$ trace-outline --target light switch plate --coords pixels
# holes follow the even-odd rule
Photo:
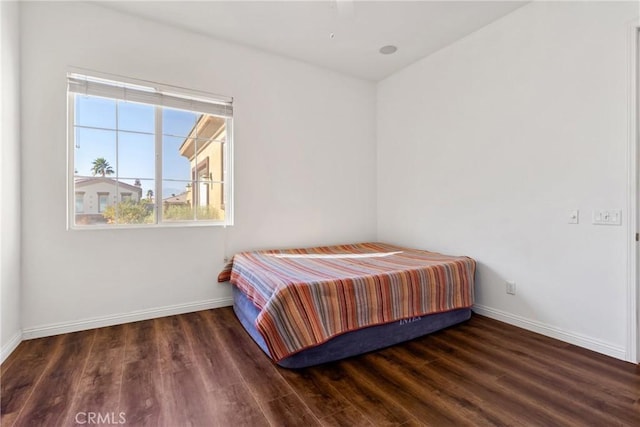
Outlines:
[[[597,210],[593,211],[592,222],[595,225],[621,225],[621,210],[617,209],[611,209],[607,210]]]
[[[577,210],[572,210],[568,211],[568,223],[571,224],[578,224],[579,222],[579,210],[575,209]]]

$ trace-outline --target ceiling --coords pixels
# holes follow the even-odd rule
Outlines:
[[[345,0],[308,1],[158,1],[99,2],[102,6],[216,38],[242,44],[303,61],[363,79],[378,81],[416,61],[454,42],[522,6],[528,2],[518,1],[371,1]],[[381,55],[378,50],[384,45],[395,45],[398,49],[395,54]]]

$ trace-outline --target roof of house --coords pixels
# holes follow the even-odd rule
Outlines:
[[[90,177],[86,178],[75,178],[75,184],[76,188],[89,185],[100,182],[115,185],[117,184],[120,188],[138,192],[140,194],[142,194],[142,188],[138,186],[133,185],[107,177]]]
[[[188,203],[187,196],[187,192],[184,192],[179,194],[168,197],[163,199],[163,203],[166,204],[186,204]]]
[[[188,135],[183,142],[179,149],[180,154],[188,159],[192,160],[195,155],[195,141],[198,140],[198,154],[213,141],[221,137],[226,131],[226,122],[225,118],[204,114],[199,117],[199,118]]]

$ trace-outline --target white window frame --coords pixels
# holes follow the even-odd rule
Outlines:
[[[155,221],[151,224],[96,224],[88,225],[76,224],[75,199],[75,101],[76,92],[67,91],[67,155],[67,174],[68,178],[67,193],[67,230],[121,229],[144,228],[198,227],[207,226],[232,226],[234,217],[233,164],[233,114],[225,117],[226,139],[222,145],[222,155],[225,167],[222,172],[222,186],[225,199],[223,204],[225,215],[223,220],[213,220],[199,219],[163,221],[162,216],[163,206],[161,197],[156,196],[154,202]],[[81,69],[72,68],[67,75],[68,81],[86,78],[90,82],[104,80],[122,85],[122,97],[108,96],[103,97],[117,100],[128,100],[127,86],[136,89],[142,87],[141,95],[142,99],[135,102],[144,103],[145,91],[158,94],[168,103],[161,105],[155,103],[155,175],[154,195],[162,194],[163,177],[162,144],[162,111],[164,107],[181,109],[198,113],[217,115],[184,107],[191,105],[203,105],[203,103],[223,103],[232,111],[233,98],[185,88]],[[147,105],[153,105],[150,101]]]

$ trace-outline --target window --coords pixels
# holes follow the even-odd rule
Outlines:
[[[99,213],[103,213],[107,207],[108,205],[108,199],[109,193],[98,193],[98,211]]]
[[[232,100],[144,82],[134,84],[70,73],[68,77],[70,158],[69,189],[76,197],[69,223],[73,228],[128,226],[211,224],[232,225],[231,157],[233,108]],[[82,201],[77,197],[82,191]]]
[[[76,192],[75,195],[75,210],[76,214],[79,214],[84,212],[84,193],[82,192]]]

